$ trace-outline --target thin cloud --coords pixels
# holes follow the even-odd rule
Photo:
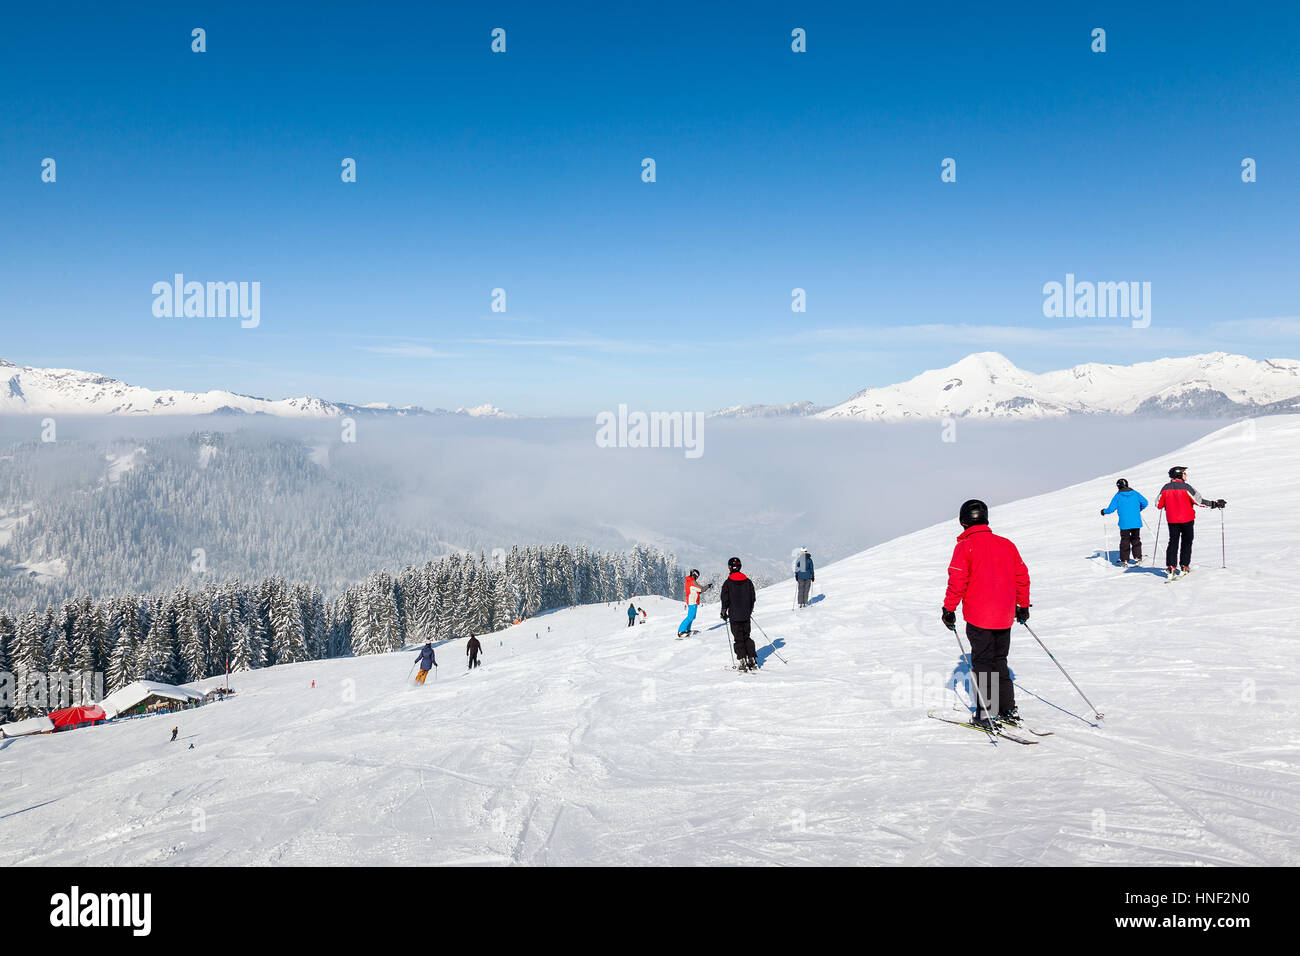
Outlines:
[[[454,354],[437,350],[429,346],[421,345],[406,344],[399,346],[361,346],[362,350],[378,354],[404,358],[419,358],[423,359],[438,358],[448,358],[455,357]]]

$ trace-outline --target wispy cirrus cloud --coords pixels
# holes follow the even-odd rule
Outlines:
[[[1284,316],[1280,317],[1250,318],[1217,322],[1213,328],[1217,334],[1241,338],[1290,341],[1300,339],[1300,316]]]
[[[361,350],[377,354],[403,358],[418,358],[425,359],[448,358],[457,357],[452,353],[438,350],[426,345],[406,344],[394,346],[382,346],[376,345],[362,346]]]
[[[1192,346],[1194,338],[1178,327],[1160,327],[1156,325],[1143,329],[1134,329],[1128,323],[1108,325],[1011,326],[952,323],[930,323],[917,325],[837,327],[813,329],[803,335],[808,341],[824,344],[844,343],[884,347],[935,344],[954,344],[994,348],[1011,346],[1094,347],[1143,345],[1155,349]]]

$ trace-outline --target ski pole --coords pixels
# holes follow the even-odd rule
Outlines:
[[[771,646],[774,654],[776,656],[784,663],[789,664],[779,653],[776,648],[774,643],[766,634],[756,621],[751,618],[751,622],[757,627]]]
[[[973,652],[968,658],[970,665],[970,683],[975,689],[975,695],[977,702],[977,711],[982,710],[991,724],[993,716],[984,698],[982,690],[979,685],[979,681],[973,667]],[[954,624],[949,626],[958,644],[961,657],[967,657],[966,651]],[[991,742],[996,745],[995,735],[993,731],[985,728]]]
[[[1108,528],[1105,519],[1105,515],[1100,515],[1103,525],[1103,538],[1104,544],[1103,559],[1108,562],[1109,560],[1109,547]]]
[[[409,682],[411,678],[411,674],[414,672],[416,664],[414,662],[411,667],[405,680],[405,682]]]
[[[1019,622],[1027,629],[1072,685],[1093,711],[1096,719],[1100,720],[1105,716],[1098,712],[1096,708],[1065,670],[1064,668],[1029,625],[1024,621]]]
[[[732,667],[735,668],[736,664],[734,652],[730,638],[729,632],[730,630],[728,618],[724,617],[724,637],[727,638],[728,644],[729,656],[732,661]]]
[[[1155,542],[1152,553],[1151,562],[1151,566],[1154,567],[1154,563],[1158,552],[1160,531],[1161,526],[1163,519],[1163,512],[1162,510],[1158,520],[1157,530],[1155,537]]]
[[[1221,554],[1222,558],[1221,567],[1226,570],[1226,535],[1224,515],[1224,511],[1220,507],[1221,525]]]

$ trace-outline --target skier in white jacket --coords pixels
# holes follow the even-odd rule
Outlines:
[[[687,612],[686,616],[679,626],[678,637],[682,637],[690,634],[702,593],[710,588],[711,584],[702,586],[698,584],[699,571],[692,569],[686,578],[684,586]]]

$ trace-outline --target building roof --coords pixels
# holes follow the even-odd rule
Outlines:
[[[203,693],[160,682],[148,681],[136,681],[109,694],[100,704],[110,719],[132,709],[151,697],[160,697],[181,702],[203,701]]]
[[[0,725],[0,735],[7,737],[12,737],[49,732],[54,730],[54,723],[47,717],[42,716]]]

